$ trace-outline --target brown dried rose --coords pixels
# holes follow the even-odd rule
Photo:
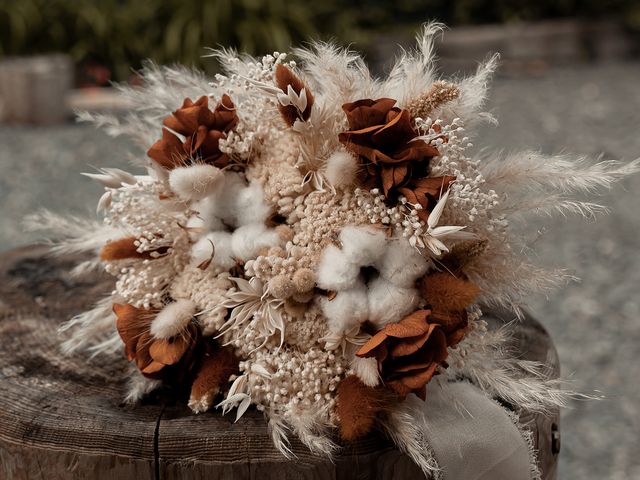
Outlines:
[[[162,167],[170,170],[177,167],[188,165],[195,160],[221,168],[228,164],[228,156],[219,149],[219,140],[227,137],[227,135],[238,123],[238,118],[235,107],[230,97],[225,94],[212,112],[208,106],[208,97],[202,96],[194,103],[189,97],[184,100],[182,107],[175,111],[163,121],[164,127],[162,137],[148,150],[147,154]],[[174,132],[185,137],[183,142]]]
[[[383,381],[402,398],[412,392],[424,401],[426,393],[426,385],[436,373],[438,366],[443,365],[447,355],[447,343],[445,334],[439,324],[430,321],[431,310],[419,310],[404,318],[400,322],[387,325],[364,344],[356,354],[360,357],[375,357],[378,363],[378,369]]]
[[[415,140],[418,135],[414,128],[410,112],[394,106],[397,101],[387,98],[382,98],[377,100],[365,99],[342,105],[348,120],[350,130],[339,134],[339,140],[350,150],[358,155],[364,168],[365,176],[362,183],[368,188],[382,188],[386,197],[396,188],[403,186],[410,178],[422,178],[428,175],[429,160],[438,154],[437,149],[421,140]]]

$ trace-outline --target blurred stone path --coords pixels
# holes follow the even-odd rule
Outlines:
[[[531,299],[531,310],[550,330],[559,350],[564,375],[575,380],[574,387],[586,393],[603,392],[607,398],[601,401],[579,401],[563,412],[560,479],[640,479],[640,287],[640,179],[639,175],[625,181],[600,201],[612,208],[612,213],[589,224],[579,219],[541,219],[530,231],[545,231],[536,244],[541,263],[566,266],[582,280],[544,298]],[[604,153],[605,157],[629,160],[640,156],[640,63],[617,63],[554,69],[539,77],[496,78],[488,108],[499,118],[500,127],[484,127],[475,143],[478,148],[505,149],[538,149],[546,153],[562,151],[593,156]],[[95,166],[127,167],[131,146],[123,140],[114,141],[90,126],[71,124],[52,128],[32,128],[0,126],[0,251],[31,242],[35,237],[21,232],[19,223],[23,216],[41,207],[92,216],[101,188],[78,174]]]

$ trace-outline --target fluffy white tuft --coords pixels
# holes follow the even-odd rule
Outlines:
[[[347,226],[342,229],[339,237],[342,243],[342,250],[345,256],[350,262],[355,263],[361,266],[369,266],[374,264],[384,253],[386,245],[386,235],[382,230],[371,227]]]
[[[235,202],[233,206],[233,215],[236,225],[240,226],[255,223],[264,223],[271,213],[272,209],[264,200],[264,192],[262,186],[256,182],[252,182],[247,186],[235,194]]]
[[[360,271],[360,266],[352,262],[348,261],[344,253],[334,245],[330,243],[323,251],[318,265],[317,276],[317,285],[321,288],[329,290],[342,290],[353,287],[358,279]]]
[[[358,377],[364,384],[370,387],[376,387],[380,382],[380,377],[378,371],[378,366],[377,361],[374,357],[366,358],[354,357],[352,361],[351,366]]]
[[[186,327],[193,317],[196,312],[196,306],[193,301],[185,299],[179,299],[162,309],[152,322],[150,328],[150,332],[155,338],[168,339],[178,334]]]
[[[333,153],[326,161],[323,172],[325,177],[331,185],[337,188],[347,186],[353,183],[358,167],[358,163],[355,157],[346,151],[339,150]]]
[[[416,248],[412,247],[406,239],[402,238],[389,244],[382,257],[376,265],[380,274],[383,278],[396,285],[407,288],[413,287],[416,281],[428,271],[429,267],[429,261],[418,252]]]
[[[149,379],[145,377],[136,369],[132,369],[130,377],[128,381],[128,390],[124,400],[128,404],[135,404],[142,400],[147,395],[162,385],[162,381]]]
[[[328,320],[330,330],[334,332],[346,332],[352,329],[368,319],[369,315],[367,289],[363,282],[358,282],[355,286],[349,289],[339,291],[335,297],[331,300],[323,298],[321,302],[322,309],[324,314]]]
[[[264,224],[258,223],[243,225],[234,231],[231,238],[231,245],[234,256],[243,260],[247,260],[256,256],[261,248],[266,247],[277,246],[281,244],[281,239],[275,230],[267,228]]]
[[[215,232],[211,232],[201,239],[194,245],[194,250],[196,247],[201,256],[203,252],[210,252],[210,242],[214,244],[215,251],[212,265],[219,267],[225,270],[232,268],[236,263],[232,248],[231,233],[224,231],[219,231]]]
[[[381,328],[387,324],[397,322],[416,309],[420,301],[420,296],[417,290],[413,288],[405,288],[397,286],[382,277],[371,280],[368,284],[368,289],[369,319],[377,328]]]
[[[223,182],[224,176],[221,170],[214,166],[205,164],[198,164],[186,167],[179,167],[172,170],[169,175],[169,184],[172,190],[181,198],[188,201],[199,200],[212,194],[215,190],[219,188]]]

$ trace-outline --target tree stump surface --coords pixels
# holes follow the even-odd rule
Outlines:
[[[273,447],[263,415],[251,409],[235,424],[231,414],[223,417],[218,411],[195,415],[184,405],[161,393],[137,406],[124,405],[123,398],[130,366],[124,358],[80,354],[65,356],[60,351],[61,338],[56,329],[62,322],[89,308],[113,288],[113,279],[104,275],[75,278],[68,273],[80,258],[56,258],[47,255],[45,247],[27,247],[0,254],[0,479],[118,479],[153,480],[178,478],[201,479],[373,479],[424,478],[417,466],[381,435],[372,435],[361,441],[344,445],[334,463],[312,454],[294,437],[290,447],[297,457],[291,460],[285,458]],[[539,460],[545,480],[556,478],[559,412],[546,416],[524,412],[523,420],[530,424],[539,453]],[[538,360],[548,364],[551,377],[559,374],[557,354],[549,336],[539,323],[528,317],[519,325],[515,341],[523,358]],[[491,324],[497,325],[512,319],[513,315],[488,312]]]

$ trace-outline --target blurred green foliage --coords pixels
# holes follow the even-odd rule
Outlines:
[[[343,41],[359,43],[357,47],[365,50],[377,33],[418,28],[419,24],[429,19],[437,19],[450,25],[524,21],[579,15],[588,17],[617,16],[636,28],[640,27],[640,5],[634,0],[450,0],[275,0],[0,0],[0,55],[27,54],[54,51],[67,52],[80,64],[91,62],[107,67],[112,77],[119,80],[126,79],[145,57],[161,63],[179,62],[208,68],[214,63],[202,58],[206,46],[233,46],[251,53],[262,53],[286,49],[292,44],[315,38],[336,38]]]

